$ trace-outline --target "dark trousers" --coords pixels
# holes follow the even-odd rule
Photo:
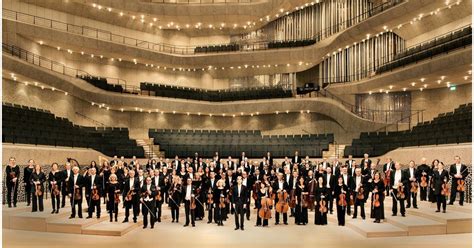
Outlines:
[[[436,194],[437,206],[437,210],[440,210],[441,204],[443,208],[443,210],[446,210],[446,205],[447,201],[446,200],[446,196],[439,194],[437,196]]]
[[[279,224],[280,222],[280,213],[279,213],[275,211],[275,218],[276,224]],[[286,225],[287,221],[287,213],[283,213],[282,216],[283,214],[283,223],[285,223]]]
[[[333,203],[334,201],[333,196],[332,194],[328,194],[326,203],[326,207],[327,207],[329,212],[332,213],[333,211]]]
[[[420,201],[427,201],[428,191],[428,187],[422,188],[424,187],[420,187]]]
[[[53,193],[51,196],[52,209],[55,210],[59,210],[60,208],[60,195],[56,195],[56,197]]]
[[[65,207],[66,199],[67,194],[68,196],[68,192],[64,187],[61,191],[62,197],[62,202],[61,200],[62,204],[61,202],[61,208],[64,208]]]
[[[11,206],[13,201],[13,205],[16,206],[17,201],[17,197],[18,187],[17,188],[16,184],[9,184],[7,187],[7,202],[9,206]],[[12,197],[12,192],[13,194],[13,200]],[[30,192],[29,190],[30,194],[31,194],[31,189]]]
[[[148,225],[148,215],[150,215],[150,219],[149,222],[152,229],[154,226],[155,221],[154,212],[156,211],[155,208],[154,200],[150,201],[145,201],[142,203],[142,207],[143,223],[145,229]]]
[[[127,221],[130,215],[130,210],[132,207],[133,215],[133,220],[136,220],[138,215],[139,215],[139,203],[137,200],[133,199],[133,200],[126,202],[125,203],[125,218]]]
[[[353,217],[356,218],[357,218],[358,212],[358,207],[360,207],[361,211],[361,216],[364,220],[366,216],[365,213],[365,204],[364,200],[362,200],[356,199],[355,201]]]
[[[185,224],[188,225],[189,225],[190,221],[193,226],[195,223],[195,209],[191,209],[190,207],[191,203],[190,200],[184,200],[185,206],[185,212],[186,220]]]
[[[355,197],[353,195],[353,193],[349,192],[351,193],[347,193],[346,195],[346,199],[347,205],[345,208],[346,208],[347,215],[351,215],[351,208],[350,201],[351,197]],[[353,198],[354,200],[355,203],[355,198]]]
[[[76,215],[76,204],[77,206],[77,215],[80,217],[78,218],[82,218],[82,198],[79,200],[74,200],[74,195],[72,195],[71,200],[71,217],[73,217],[73,219]]]
[[[248,221],[250,217],[250,199],[248,199],[247,204],[246,202],[247,208],[244,209],[246,218],[247,218]]]
[[[246,209],[243,208],[243,204],[235,204],[234,214],[235,218],[235,224],[236,228],[244,228],[244,217]]]
[[[89,202],[88,213],[88,217],[92,217],[93,212],[96,211],[96,214],[97,218],[100,218],[101,211],[100,202],[100,197],[99,200],[92,200],[91,197],[93,196],[90,196]]]
[[[396,199],[397,191],[396,189],[393,189],[392,200],[392,214],[397,215],[398,209],[397,205],[399,204],[400,206],[400,212],[402,215],[403,217],[405,214],[405,203],[404,205],[405,199]]]
[[[463,205],[464,199],[464,192],[460,191],[457,191],[457,180],[453,179],[452,182],[451,190],[450,201],[449,203],[452,204],[455,202],[456,196],[458,192],[460,196],[459,204],[462,205]]]
[[[257,218],[256,225],[259,226],[268,226],[268,219],[263,219],[263,222],[262,219],[259,215],[260,207],[257,211]]]
[[[42,211],[44,210],[43,201],[43,195],[39,196],[33,193],[32,196],[32,211],[34,212],[38,211],[38,209],[39,207],[39,211],[43,212]]]
[[[156,207],[155,212],[155,221],[160,221],[161,223],[162,207],[163,202],[161,201],[156,201],[155,203]]]
[[[413,207],[417,208],[417,193],[415,192],[410,192],[410,189],[408,189],[406,194],[407,198],[407,208],[411,207],[412,204],[410,203],[413,203]],[[407,188],[409,188],[408,186]]]
[[[114,217],[116,221],[118,217],[118,205],[120,204],[114,203],[111,207],[110,205],[108,210],[109,214],[110,221],[111,223]]]
[[[337,213],[338,225],[343,226],[345,225],[345,211],[346,213],[345,209],[346,207],[341,206],[337,205],[336,207]]]
[[[221,224],[221,225],[223,224],[223,220],[224,220],[226,211],[225,208],[222,208],[216,207],[214,212],[214,218],[216,223],[217,221],[217,224]]]
[[[26,183],[25,188],[25,194],[28,207],[31,203],[32,192],[31,191],[31,185],[30,183]]]

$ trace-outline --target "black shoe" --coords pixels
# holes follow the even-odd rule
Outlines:
[[[92,216],[87,216],[86,219],[88,219],[92,218]]]
[[[400,215],[403,217],[406,217],[405,214]]]
[[[397,214],[392,214],[392,216],[397,216]]]
[[[156,220],[159,222],[161,222],[161,219]]]
[[[154,226],[151,226],[151,229],[154,229]]]
[[[275,225],[279,225],[279,223],[275,223]]]
[[[59,209],[57,209],[55,213],[58,214],[59,213]]]
[[[54,214],[56,211],[54,208],[51,213],[52,214]]]
[[[463,203],[458,204],[461,206],[463,206]],[[15,205],[15,207],[16,207],[16,206]]]
[[[443,210],[443,213],[446,213],[446,210]]]
[[[243,231],[244,229],[244,227],[239,228]]]
[[[239,227],[235,227],[234,231],[235,230],[239,230]]]
[[[449,205],[454,205],[454,204],[450,202],[450,203],[447,204]]]
[[[380,223],[380,220],[376,220],[375,223]]]
[[[352,219],[356,219],[355,215],[354,217],[353,215]]]
[[[128,221],[128,219],[125,219],[121,222],[123,223],[127,223]]]
[[[363,220],[365,220],[365,217],[362,217]]]
[[[70,216],[69,219],[74,219],[76,217],[74,216]]]
[[[406,206],[406,210],[407,209],[411,208],[411,206]]]
[[[192,227],[195,227],[195,224],[192,224]]]
[[[213,222],[209,221],[206,223],[209,224]]]
[[[136,223],[137,223],[137,219],[134,219],[133,222]]]
[[[438,209],[434,212],[440,212],[440,210]]]
[[[146,229],[147,227],[148,226],[143,226],[143,229]]]
[[[78,217],[82,219],[84,217],[80,216]]]
[[[12,207],[10,203],[8,206],[8,208],[11,208]],[[28,204],[28,206],[29,206],[29,205]]]
[[[182,226],[185,227],[189,226],[189,224],[185,224],[185,225]]]
[[[288,225],[289,224],[285,222],[284,225]]]
[[[418,207],[416,206],[414,206],[414,209],[418,209]]]

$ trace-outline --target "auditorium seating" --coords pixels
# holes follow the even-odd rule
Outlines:
[[[221,52],[228,52],[239,51],[239,45],[237,44],[225,44],[223,45],[217,45],[203,46],[199,46],[195,47],[194,52],[197,53],[202,53]]]
[[[121,93],[125,92],[122,86],[117,84],[108,84],[106,78],[97,77],[93,76],[85,75],[79,75],[78,78],[82,79],[95,86],[96,87],[103,89],[103,90]]]
[[[75,125],[66,118],[58,117],[48,111],[29,107],[4,103],[2,106],[3,112],[2,121],[2,142],[7,143],[40,145],[74,147],[89,148],[99,151],[108,156],[115,156],[113,155],[128,157],[136,156],[140,158],[144,157],[144,151],[142,147],[137,146],[136,141],[129,138],[129,133],[128,128],[98,127],[88,127]]]
[[[283,98],[292,97],[292,93],[291,90],[280,87],[256,87],[236,89],[214,90],[209,90],[197,88],[184,87],[161,84],[141,83],[140,88],[143,95],[177,98],[208,101],[218,102],[223,101],[251,100],[258,99]]]
[[[396,68],[404,66],[414,62],[429,58],[439,54],[465,46],[472,44],[472,27],[469,26],[453,32],[451,32],[442,36],[416,46],[411,47],[406,50],[395,55],[393,60],[377,68],[376,73],[381,73],[392,70]]]
[[[268,48],[271,49],[286,48],[299,47],[312,45],[316,43],[316,40],[312,39],[307,39],[309,40],[298,40],[284,41],[286,40],[278,41],[272,41],[268,43]]]
[[[266,49],[292,48],[296,47],[300,47],[312,45],[316,43],[316,39],[307,39],[303,40],[287,40],[264,42],[252,44],[244,45],[245,51],[249,47],[255,47],[255,50]],[[224,45],[197,46],[194,50],[195,53],[205,53],[228,52],[232,52],[241,50],[239,44],[226,44]]]
[[[424,122],[417,125],[410,130],[394,132],[368,132],[361,133],[360,138],[353,140],[351,146],[345,146],[344,156],[352,155],[355,157],[362,157],[365,152],[373,156],[380,156],[390,151],[400,147],[447,144],[452,144],[468,142],[472,142],[472,127],[471,123],[472,117],[472,103],[461,105],[452,112],[444,113],[440,114],[431,121]]]
[[[262,135],[259,130],[187,130],[165,129],[149,129],[149,137],[154,139],[154,143],[160,146],[160,150],[164,151],[167,157],[172,157],[176,155],[183,157],[192,156],[196,152],[205,157],[212,157],[217,150],[223,157],[230,156],[237,157],[244,151],[249,158],[259,158],[264,156],[267,152],[271,152],[274,157],[292,156],[296,150],[300,152],[301,156],[322,157],[322,150],[328,150],[329,144],[334,142],[334,138],[333,134],[281,135]]]

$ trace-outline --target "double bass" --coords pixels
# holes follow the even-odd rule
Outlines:
[[[307,206],[311,211],[314,210],[315,206],[314,203],[315,201],[314,196],[315,182],[316,182],[314,178],[308,183],[308,202]]]

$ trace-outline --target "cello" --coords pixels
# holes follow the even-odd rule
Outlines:
[[[288,210],[289,206],[287,201],[288,197],[288,193],[285,191],[283,190],[277,193],[278,201],[276,205],[276,211],[279,213],[286,213]]]
[[[315,207],[314,203],[315,201],[314,196],[315,180],[314,178],[309,182],[308,187],[309,187],[308,192],[308,199],[309,197],[307,204],[308,209],[311,209],[309,210],[313,211]]]
[[[266,219],[270,219],[271,217],[271,207],[273,203],[271,199],[271,198],[264,196],[261,200],[261,207],[258,214],[259,214],[259,217],[265,220]]]

